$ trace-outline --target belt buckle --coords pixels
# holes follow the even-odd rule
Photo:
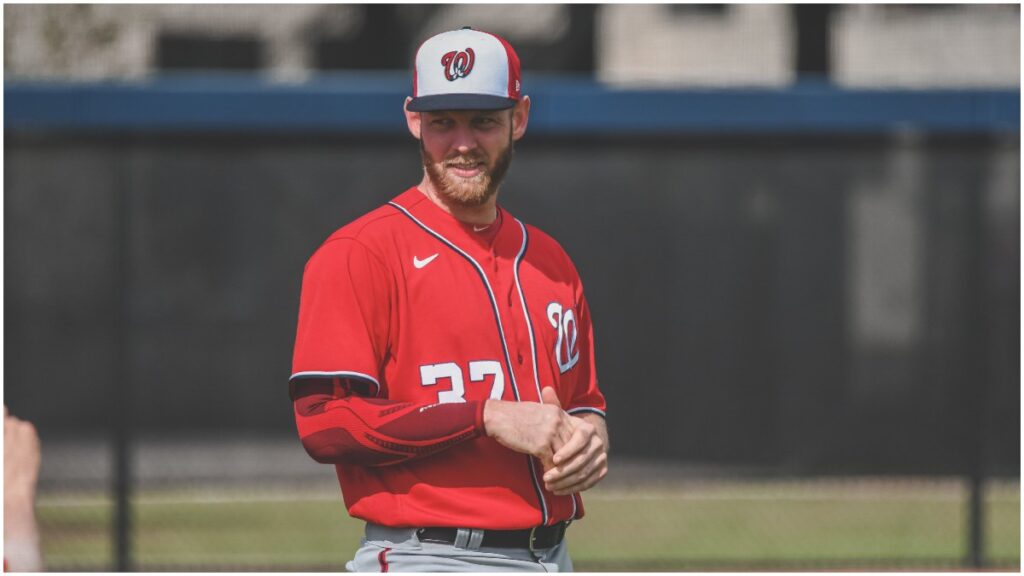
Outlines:
[[[536,532],[539,527],[535,525],[530,531],[529,537],[528,548],[531,553],[533,553],[536,551],[534,547],[536,539]]]

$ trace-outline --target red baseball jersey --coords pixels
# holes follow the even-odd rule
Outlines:
[[[367,395],[420,405],[420,412],[436,404],[482,402],[489,398],[538,403],[542,387],[553,386],[568,413],[594,412],[604,416],[605,402],[596,379],[590,314],[577,271],[568,256],[552,238],[499,209],[499,219],[484,234],[452,218],[415,187],[331,235],[309,260],[304,274],[291,381],[307,378],[342,378],[364,382]],[[335,465],[346,505],[351,516],[393,527],[446,526],[492,529],[519,529],[583,517],[580,495],[557,496],[543,489],[541,462],[480,434],[425,457],[385,466]]]

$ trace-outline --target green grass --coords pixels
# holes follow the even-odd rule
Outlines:
[[[749,567],[800,566],[921,566],[956,565],[964,558],[966,520],[963,501],[938,490],[931,494],[915,495],[890,488],[876,497],[870,494],[815,493],[813,486],[803,495],[764,487],[750,491],[704,489],[690,493],[648,495],[643,499],[593,497],[587,507],[593,517],[619,518],[619,530],[608,530],[605,522],[581,522],[573,528],[573,554],[580,570],[626,569],[678,569],[708,567],[718,564]],[[1019,565],[1019,492],[1001,491],[988,497],[988,555],[1004,564]]]
[[[586,499],[587,517],[570,529],[570,548],[578,571],[694,570],[735,567],[794,568],[821,566],[874,567],[955,567],[965,555],[965,493],[958,483],[866,482],[732,483],[681,485],[673,489],[595,490]],[[165,493],[142,493],[135,506],[135,546],[138,568],[152,570],[233,570],[256,569],[297,570],[342,570],[361,537],[362,523],[348,518],[337,494],[296,495],[295,501],[282,494],[248,499],[232,493]],[[101,499],[40,496],[38,510],[47,566],[54,570],[106,569],[111,565],[110,503]],[[986,493],[986,555],[1003,568],[1018,568],[1020,555],[1020,508],[1019,483],[994,485]]]

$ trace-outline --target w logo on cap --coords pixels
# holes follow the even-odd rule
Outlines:
[[[443,55],[441,59],[441,63],[444,68],[445,77],[451,82],[459,78],[468,76],[472,70],[475,60],[475,54],[472,48],[468,48],[464,51],[451,51]]]

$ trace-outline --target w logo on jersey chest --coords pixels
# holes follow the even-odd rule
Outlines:
[[[560,373],[564,374],[575,366],[579,359],[579,351],[577,346],[578,330],[574,312],[571,308],[565,308],[557,302],[552,302],[547,306],[546,315],[552,326],[556,331],[556,340],[554,350],[555,359],[559,367]]]

